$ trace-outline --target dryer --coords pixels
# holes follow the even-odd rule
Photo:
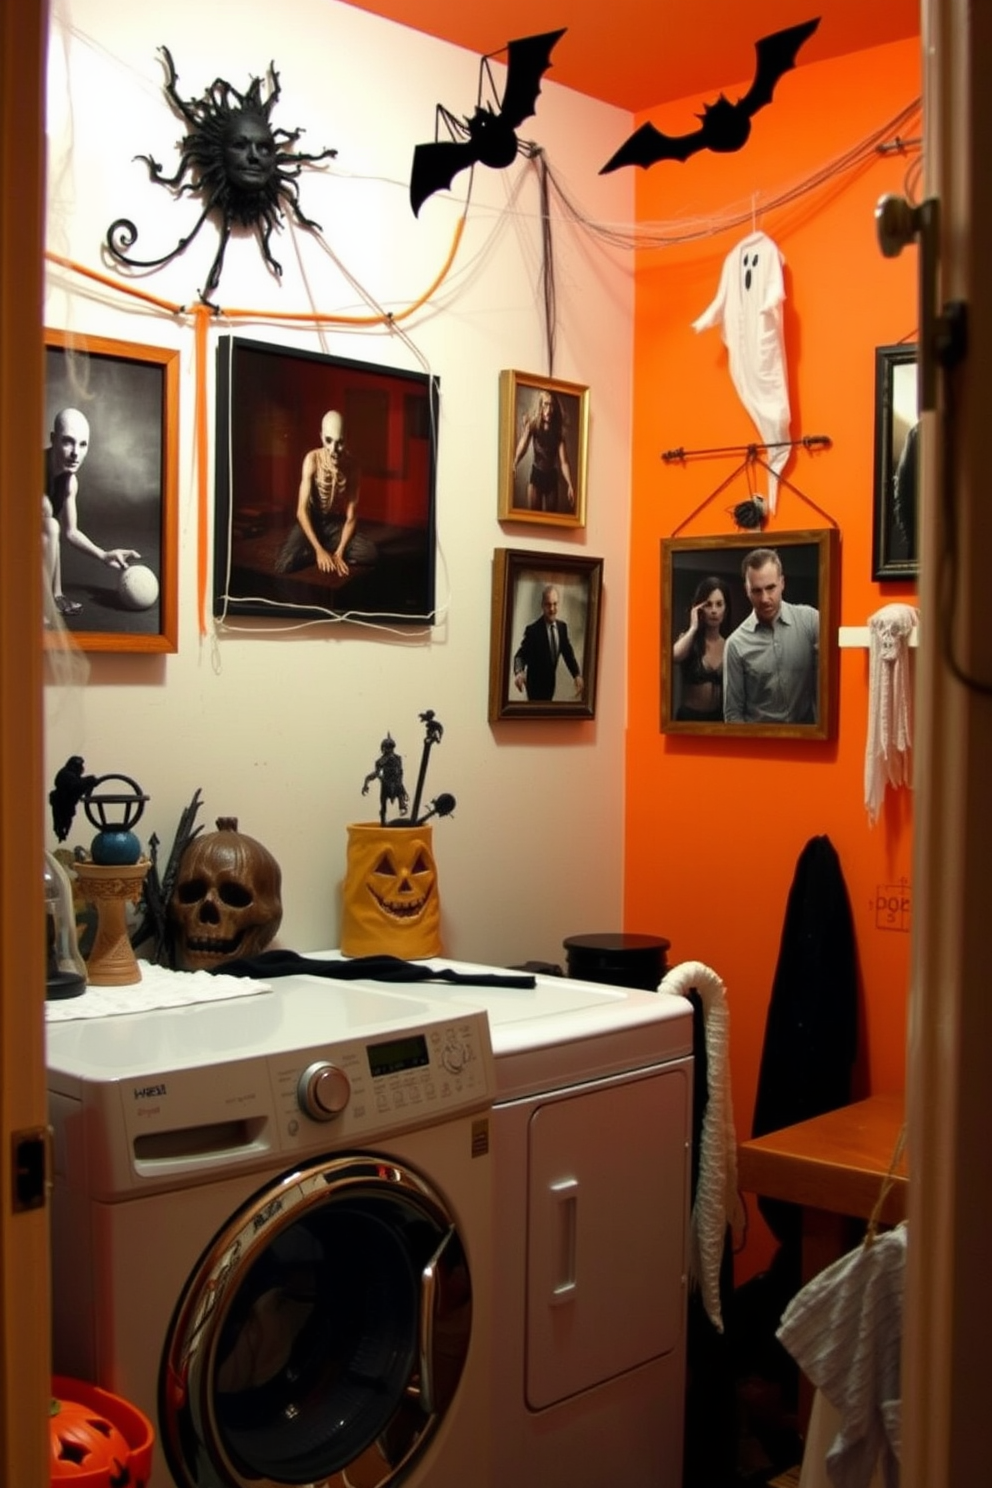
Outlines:
[[[488,1481],[491,1403],[492,1215],[491,1107],[495,1076],[486,1012],[364,985],[293,975],[254,995],[213,1003],[48,1025],[48,1084],[56,1158],[52,1215],[54,1362],[57,1372],[94,1381],[138,1405],[154,1421],[158,1440],[151,1481],[186,1488],[264,1488],[274,1485],[451,1488]]]
[[[495,1179],[493,1386],[493,1483],[496,1488],[600,1488],[615,1481],[629,1488],[682,1488],[689,1198],[691,1181],[692,1013],[685,998],[538,974],[533,990],[469,985],[431,986],[431,994],[454,1010],[487,1012],[495,1060],[496,1094],[493,1116]],[[465,963],[434,961],[462,972],[493,970]]]

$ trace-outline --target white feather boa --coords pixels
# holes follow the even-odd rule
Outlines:
[[[700,1140],[699,1178],[690,1220],[689,1282],[699,1286],[705,1311],[718,1332],[723,1332],[719,1282],[728,1222],[737,1241],[743,1233],[743,1210],[737,1187],[736,1138],[732,1106],[729,1060],[729,1011],[724,984],[713,970],[699,962],[686,961],[673,968],[660,984],[657,992],[685,996],[693,989],[698,993],[703,1007],[708,1074],[708,1096]]]

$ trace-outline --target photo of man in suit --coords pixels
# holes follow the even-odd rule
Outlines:
[[[574,682],[574,696],[581,699],[584,689],[584,679],[569,636],[567,623],[559,617],[560,597],[558,588],[553,584],[546,584],[541,593],[541,616],[526,626],[521,643],[513,658],[513,683],[517,691],[525,692],[528,701],[550,701],[554,699],[559,662],[563,661]]]

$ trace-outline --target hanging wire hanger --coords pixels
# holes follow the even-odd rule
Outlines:
[[[681,447],[663,452],[661,458],[667,463],[686,460],[693,457],[743,453],[744,458],[673,531],[671,536],[676,536],[738,477],[744,474],[750,494],[749,498],[727,510],[739,528],[748,529],[763,527],[767,518],[765,499],[756,493],[754,478],[756,466],[761,468],[810,506],[832,526],[838,527],[836,520],[786,477],[776,473],[759,452],[781,448],[802,446],[808,449],[831,446],[831,439],[825,435],[809,435],[800,439],[767,444],[755,443],[742,446],[732,446],[688,451]]]

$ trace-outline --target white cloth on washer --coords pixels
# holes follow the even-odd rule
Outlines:
[[[915,607],[900,602],[881,607],[869,619],[869,717],[865,767],[865,803],[870,825],[874,825],[880,814],[887,786],[911,786],[912,762],[912,700],[909,637],[918,623],[919,613]]]
[[[687,996],[692,989],[698,993],[703,1009],[708,1076],[708,1096],[700,1140],[699,1175],[690,1221],[689,1279],[700,1287],[704,1309],[718,1332],[723,1331],[719,1284],[727,1224],[739,1235],[743,1229],[743,1211],[737,1186],[736,1137],[732,1105],[729,1060],[729,1011],[724,984],[714,971],[700,962],[686,961],[670,970],[657,988],[659,993]]]
[[[139,959],[137,963],[140,979],[137,983],[111,986],[90,986],[75,998],[45,1001],[46,1022],[60,1022],[127,1014],[207,1002],[215,1002],[273,991],[271,982],[200,970],[190,972],[170,969]]]
[[[755,230],[731,250],[724,261],[716,297],[692,325],[697,332],[719,325],[728,353],[729,371],[738,396],[759,430],[762,443],[771,445],[789,441],[791,420],[783,330],[784,281],[782,267],[785,259],[776,244],[765,233]],[[769,449],[763,457],[771,469],[768,487],[768,504],[772,515],[776,511],[778,478],[787,461],[790,449]]]
[[[809,1282],[787,1306],[776,1336],[840,1416],[840,1429],[826,1452],[826,1469],[835,1488],[868,1488],[877,1462],[881,1462],[886,1488],[899,1488],[901,1394],[900,1362],[907,1227],[904,1222],[841,1258]]]

